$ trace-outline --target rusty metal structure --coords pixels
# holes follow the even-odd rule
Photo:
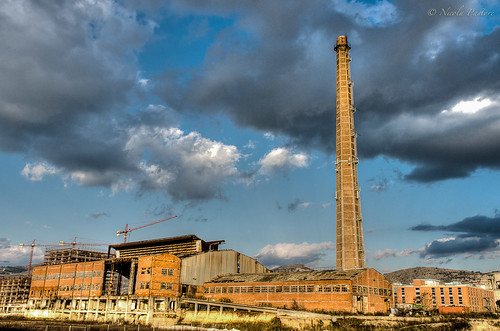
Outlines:
[[[356,133],[354,129],[354,113],[356,109],[353,105],[352,89],[353,85],[350,73],[350,63],[351,59],[349,55],[350,46],[346,36],[339,36],[335,47],[336,55],[336,158],[335,166],[336,170],[336,269],[341,270],[348,270],[365,268],[365,261],[360,200],[360,190],[358,185],[357,168],[358,161],[356,147]]]

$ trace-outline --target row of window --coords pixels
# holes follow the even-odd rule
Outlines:
[[[61,291],[78,291],[83,290],[81,291],[89,290],[93,291],[94,290],[99,290],[100,286],[99,284],[74,284],[76,285],[59,286],[58,290]]]
[[[168,268],[162,268],[161,274],[164,275],[173,276],[174,274],[174,269]],[[144,267],[142,268],[141,269],[141,274],[151,274],[151,267]]]
[[[358,286],[354,285],[353,287],[353,291],[354,293],[365,294],[377,295],[386,296],[391,296],[392,294],[392,290],[384,288],[379,288],[362,286]]]
[[[160,289],[163,290],[173,290],[173,284],[171,283],[166,283],[162,282],[160,285]],[[148,282],[141,282],[140,285],[140,289],[150,289],[150,283]]]
[[[88,272],[66,273],[58,273],[43,275],[33,275],[33,281],[44,280],[66,279],[81,278],[101,277],[101,271],[86,271]]]
[[[83,291],[88,290],[92,291],[101,289],[99,284],[77,284],[75,285],[59,286],[57,291],[63,292],[66,291]],[[49,296],[53,294],[56,294],[56,290],[32,290],[30,293],[31,296],[36,295],[41,296],[42,294],[45,295]]]
[[[248,293],[311,293],[317,292],[319,293],[342,292],[349,292],[349,286],[344,284],[339,285],[290,285],[252,286],[226,286],[206,287],[204,290],[205,293],[227,293],[231,294]]]

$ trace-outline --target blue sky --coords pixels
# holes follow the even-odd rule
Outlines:
[[[383,272],[418,266],[433,266],[484,271],[497,270],[500,260],[500,108],[499,5],[494,1],[269,1],[61,1],[42,4],[31,0],[0,3],[0,123],[0,211],[0,260],[3,265],[27,264],[30,249],[17,247],[36,239],[35,261],[41,261],[44,245],[76,239],[80,243],[117,243],[116,231],[128,224],[133,227],[173,215],[180,217],[129,233],[129,242],[194,233],[206,241],[226,239],[225,247],[256,258],[269,267],[299,262],[315,267],[335,267],[335,149],[335,39],[346,33],[351,44],[351,66],[358,137],[359,175],[367,265]]]

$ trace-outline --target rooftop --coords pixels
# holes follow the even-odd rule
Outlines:
[[[352,279],[363,273],[367,269],[358,269],[354,270],[342,271],[332,270],[312,271],[290,272],[270,273],[248,274],[227,274],[216,277],[209,281],[209,283],[231,283],[254,282],[264,282],[307,281],[330,280],[343,280]]]

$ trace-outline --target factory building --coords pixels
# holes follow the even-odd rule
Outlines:
[[[393,285],[394,289],[394,300],[396,308],[408,309],[416,305],[421,307],[426,310],[437,310],[441,313],[446,313],[495,312],[494,294],[492,290],[480,287],[476,287],[466,284],[461,284],[457,282],[441,284],[439,281],[428,279],[423,280],[417,279],[413,281],[413,285]]]
[[[86,316],[95,314],[95,318],[112,313],[126,312],[130,314],[141,314],[160,307],[164,311],[175,310],[177,306],[177,299],[182,296],[201,296],[203,292],[203,284],[211,278],[228,273],[265,273],[270,271],[257,261],[243,254],[230,250],[219,250],[219,245],[224,241],[206,242],[194,235],[183,236],[111,245],[109,252],[115,249],[115,257],[98,261],[94,261],[37,266],[33,269],[32,282],[29,297],[29,308],[34,309],[44,309],[65,314],[72,311],[85,312]]]
[[[258,274],[232,274],[219,276],[206,283],[204,289],[204,296],[209,299],[221,300],[228,299],[232,302],[253,305],[263,305],[284,308],[298,308],[334,312],[367,313],[387,312],[392,304],[392,286],[383,275],[373,269],[368,268],[345,271],[313,271]]]

